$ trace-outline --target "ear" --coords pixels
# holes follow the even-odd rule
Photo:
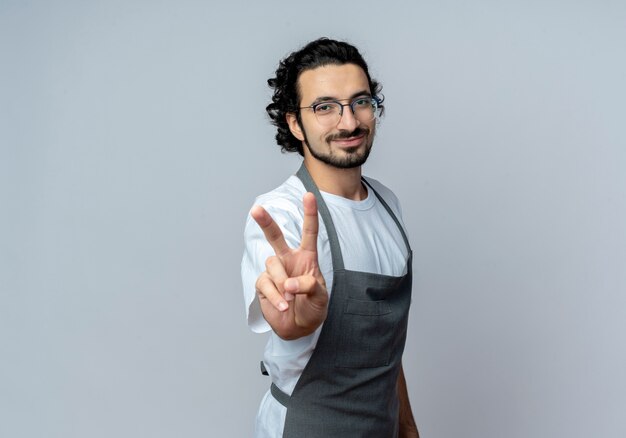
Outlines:
[[[304,141],[304,136],[302,130],[298,121],[295,113],[288,113],[284,116],[286,117],[286,121],[292,134],[300,141]]]

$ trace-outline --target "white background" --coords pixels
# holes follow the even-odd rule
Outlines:
[[[581,437],[622,438],[626,435],[626,116],[626,4],[622,1],[519,1],[311,2],[107,1],[0,1],[0,437],[250,437],[258,404],[269,383],[257,370],[266,336],[252,334],[246,327],[239,274],[244,220],[255,196],[276,186],[298,168],[298,157],[280,154],[264,109],[271,95],[266,83],[281,57],[322,35],[349,40],[362,50],[375,77],[383,83],[387,110],[365,173],[382,181],[400,196],[415,255],[416,278],[405,364],[414,410],[423,438]]]

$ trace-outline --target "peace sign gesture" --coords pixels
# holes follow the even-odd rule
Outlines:
[[[318,223],[317,203],[313,193],[306,193],[303,198],[304,212],[304,219],[301,244],[296,250],[288,246],[279,227],[269,214],[261,206],[255,206],[250,212],[252,217],[261,228],[267,240],[276,253],[266,260],[266,269],[258,278],[255,285],[263,316],[277,335],[284,339],[296,339],[313,333],[324,321],[327,315],[328,293],[324,279],[319,268],[317,251]]]

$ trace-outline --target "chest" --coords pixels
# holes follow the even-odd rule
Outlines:
[[[336,229],[346,269],[356,271],[395,276],[405,275],[408,250],[398,226],[383,206],[378,203],[368,210],[358,210],[328,205],[332,220]],[[320,264],[323,271],[332,272],[332,265],[328,238],[324,224],[320,222]]]

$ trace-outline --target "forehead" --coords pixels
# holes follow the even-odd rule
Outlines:
[[[298,80],[298,85],[301,102],[307,103],[321,97],[330,97],[338,99],[344,99],[352,97],[354,94],[363,91],[370,92],[367,77],[362,68],[354,64],[346,64],[342,65],[326,65],[302,72]]]

